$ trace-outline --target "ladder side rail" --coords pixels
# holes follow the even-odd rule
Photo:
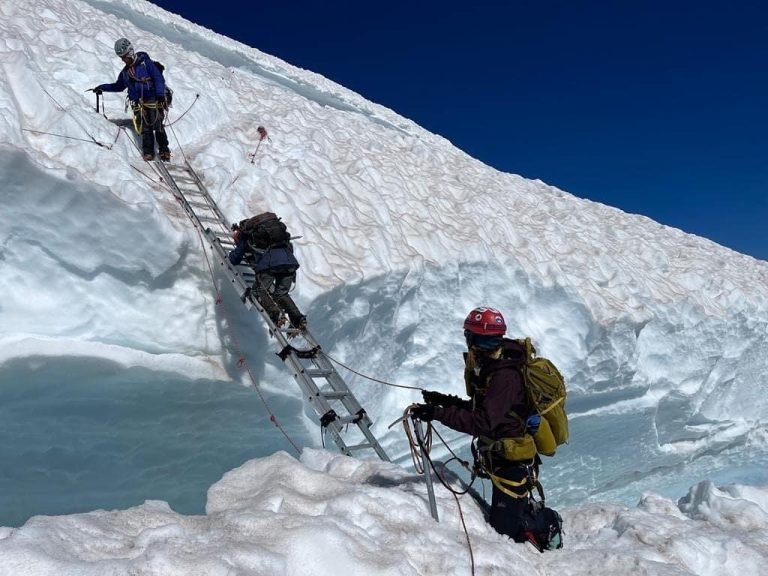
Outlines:
[[[191,174],[198,187],[203,193],[210,206],[211,210],[215,213],[220,222],[224,223],[224,227],[227,228],[227,220],[225,216],[211,196],[201,179],[185,159],[185,164],[189,173]]]
[[[193,220],[201,231],[205,231],[207,227],[203,225],[201,216],[192,207],[186,197],[185,192],[195,192],[189,189],[182,189],[176,181],[174,177],[169,170],[168,165],[160,161],[157,165],[167,184],[173,188],[180,199],[183,207]],[[225,223],[226,219],[205,188],[200,180],[191,168],[185,168],[183,169],[191,174],[199,192],[207,202],[209,210],[214,214],[216,222],[225,230],[227,230]]]
[[[362,408],[356,399],[338,374],[331,368],[331,372],[317,378],[333,379],[341,382],[335,386],[338,391],[343,392],[342,396],[333,400],[341,403],[347,410],[349,415],[337,414],[337,418],[324,424],[324,428],[331,432],[332,437],[343,453],[350,455],[352,452],[341,434],[350,423],[355,423],[367,442],[360,447],[373,448],[382,460],[389,461],[388,457],[369,428],[371,422],[363,409],[361,418],[357,418]],[[321,419],[334,408],[320,389],[312,376],[306,372],[312,368],[304,364],[297,354],[292,349],[285,359],[285,363],[289,365],[300,387]],[[310,364],[317,366],[320,352],[308,359]]]
[[[338,373],[334,370],[325,377],[332,390],[343,393],[337,400],[345,407],[349,415],[343,423],[335,422],[338,426],[343,426],[349,423],[353,423],[357,425],[359,429],[370,445],[377,453],[382,460],[386,461],[390,461],[388,456],[379,443],[370,428],[374,424],[367,412],[363,407]]]
[[[305,397],[321,419],[333,409],[330,403],[322,394],[312,378],[306,375],[299,358],[293,353],[286,357],[286,363],[289,364],[295,378]],[[352,455],[352,452],[345,441],[342,435],[343,429],[343,425],[335,420],[332,420],[325,424],[321,424],[322,429],[330,432],[332,438],[342,453],[346,455]]]
[[[389,461],[389,458],[370,429],[373,423],[365,409],[364,409],[341,376],[334,369],[333,373],[328,376],[328,382],[334,390],[344,391],[349,392],[340,400],[351,415],[362,415],[356,423],[360,430],[376,451],[382,460]]]
[[[198,214],[189,203],[186,197],[185,192],[177,183],[173,177],[169,172],[165,164],[161,162],[157,163],[165,181],[172,189],[174,191],[174,195],[179,199],[182,207],[193,222],[193,223],[201,232],[206,233],[208,228],[203,223],[200,216]]]
[[[340,435],[344,427],[351,423],[355,424],[368,442],[367,447],[374,449],[378,456],[385,461],[391,461],[370,429],[373,423],[368,415],[343,379],[320,348],[316,354],[309,359],[314,366],[324,374],[323,376],[333,391],[342,394],[336,400],[344,406],[349,416],[340,416],[341,421],[334,420],[325,427],[334,431],[334,438],[338,444],[344,440]],[[314,380],[305,372],[309,368],[302,365],[295,354],[291,352],[286,359],[290,361],[294,370],[294,375],[298,379]],[[312,345],[317,345],[316,340],[307,333],[307,341]],[[320,395],[324,394],[313,381],[312,388]],[[328,411],[324,409],[323,413],[318,411],[318,415],[322,417]],[[280,333],[284,345],[288,343],[284,336]],[[330,407],[330,403],[325,402],[322,407]]]

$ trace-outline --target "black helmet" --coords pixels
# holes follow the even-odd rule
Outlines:
[[[115,43],[114,49],[117,56],[121,58],[125,56],[133,53],[133,47],[131,43],[128,39],[124,38],[119,38]]]

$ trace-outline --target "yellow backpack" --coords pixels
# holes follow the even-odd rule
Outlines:
[[[529,401],[533,410],[541,416],[541,422],[538,430],[534,437],[537,450],[540,454],[551,456],[555,454],[557,446],[568,442],[569,436],[567,415],[564,407],[566,396],[565,379],[551,361],[545,358],[536,356],[536,351],[530,338],[514,340],[525,349],[526,361],[520,368]]]

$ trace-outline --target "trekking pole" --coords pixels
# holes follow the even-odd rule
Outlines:
[[[425,481],[426,481],[429,501],[431,515],[438,523],[439,521],[431,473],[431,463],[425,447],[421,421],[412,417],[417,441],[422,453],[422,456],[426,461],[424,465]]]
[[[254,164],[255,158],[256,156],[262,141],[268,137],[267,130],[262,126],[260,126],[256,129],[260,136],[260,138],[256,148],[253,154],[248,154],[251,159],[251,164]]]

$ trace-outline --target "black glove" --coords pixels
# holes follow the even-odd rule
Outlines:
[[[164,109],[167,108],[167,104],[166,99],[165,97],[158,97],[157,100],[157,106]]]
[[[101,95],[103,92],[101,88],[97,86],[97,87],[88,90],[86,91],[91,91],[93,92],[97,95]]]
[[[427,404],[417,404],[412,407],[410,412],[413,417],[417,419],[426,422],[431,422],[434,418],[435,407],[431,405]]]
[[[448,395],[436,391],[422,390],[422,396],[425,403],[431,405],[444,405],[448,399]]]
[[[422,394],[425,403],[431,405],[467,407],[469,401],[454,395],[448,395],[440,393],[440,392],[424,390]]]

